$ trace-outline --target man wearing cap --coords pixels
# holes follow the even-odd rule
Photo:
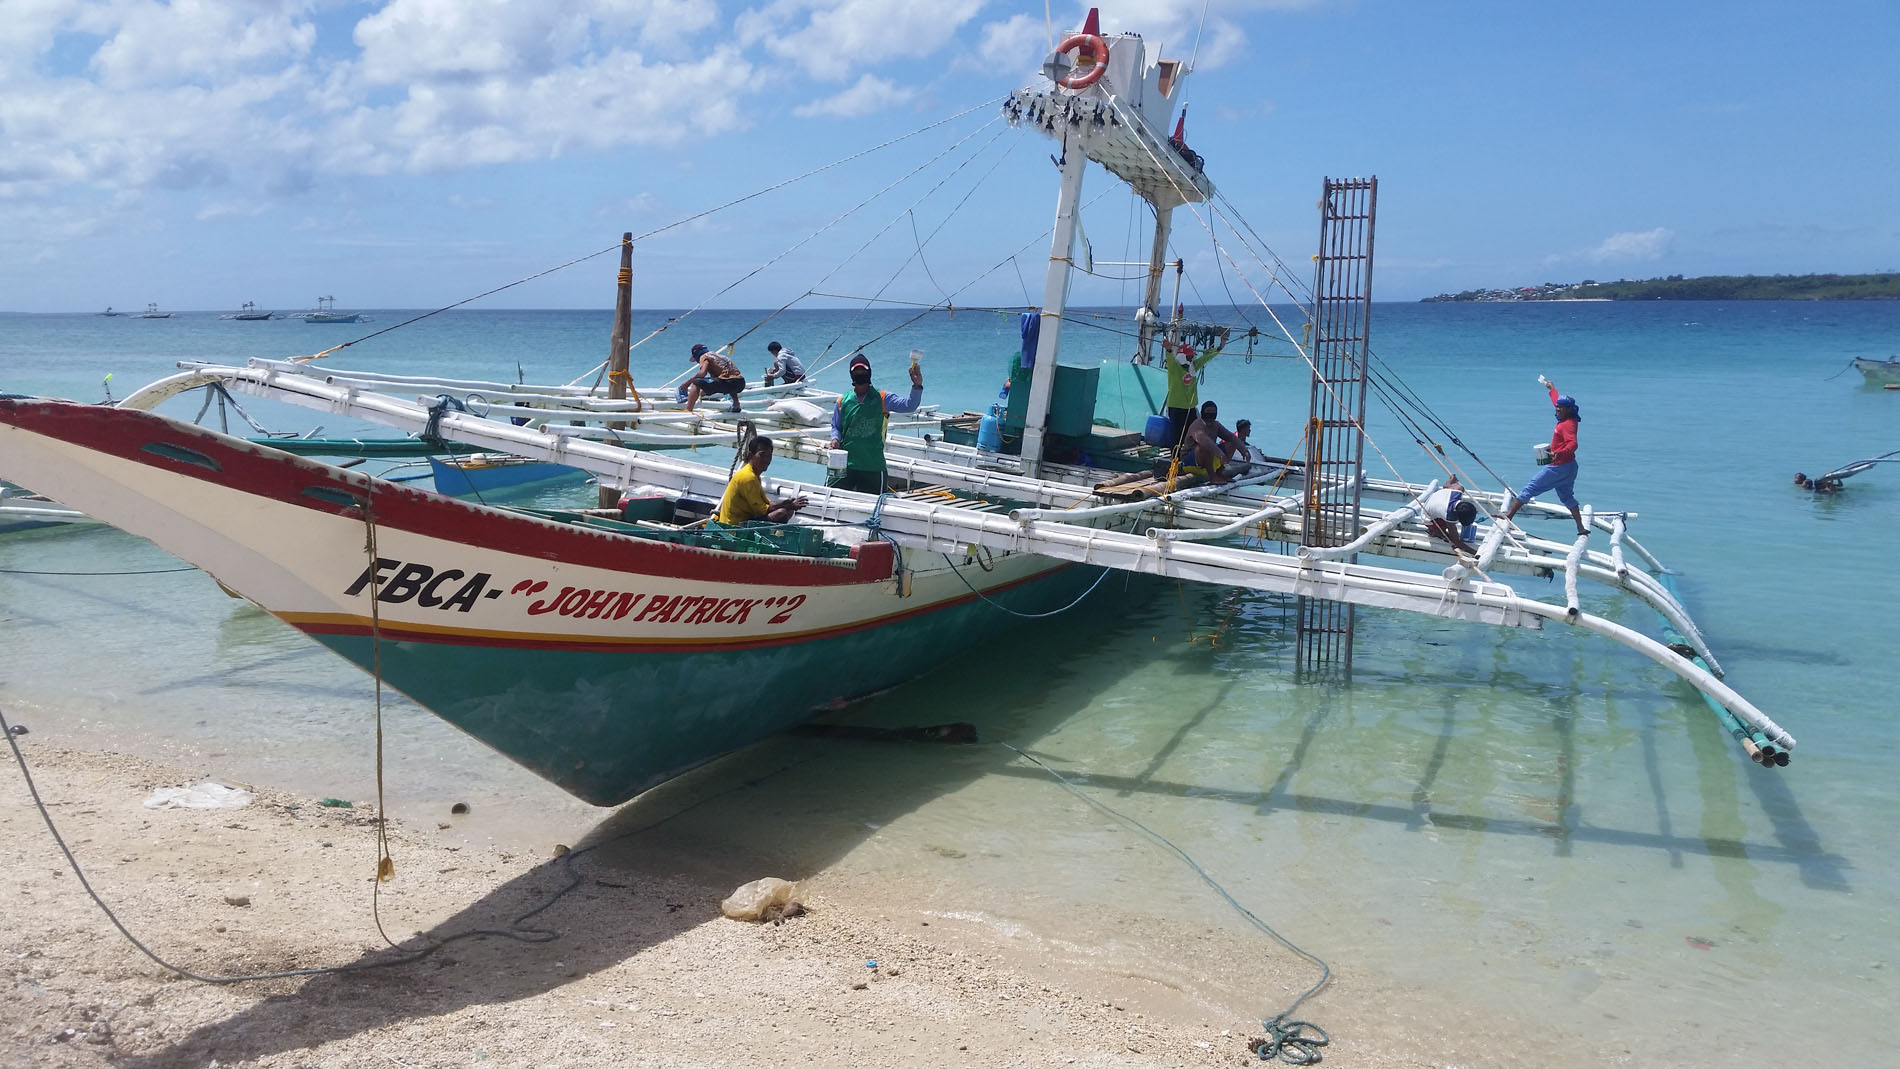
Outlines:
[[[874,389],[869,358],[860,352],[851,357],[848,367],[853,390],[840,398],[831,420],[832,438],[830,448],[846,450],[847,457],[844,469],[830,471],[826,485],[873,494],[883,494],[886,487],[886,466],[884,446],[889,414],[914,412],[922,402],[922,369],[914,362],[909,369],[912,388],[907,398]]]
[[[1427,528],[1430,533],[1462,551],[1475,552],[1477,506],[1467,495],[1455,475],[1444,486],[1426,496],[1422,502],[1422,509],[1427,519]]]
[[[804,381],[807,376],[804,366],[791,349],[783,347],[779,341],[772,341],[765,347],[773,360],[763,375],[763,386],[774,386],[774,379],[782,377],[785,384],[792,384]]]
[[[694,344],[690,357],[699,367],[698,374],[686,382],[685,411],[692,412],[701,396],[709,394],[728,394],[731,399],[730,412],[740,412],[739,395],[746,385],[744,376],[730,359],[719,353],[711,352],[705,344]]]
[[[1224,334],[1221,343],[1198,355],[1192,345],[1184,341],[1176,345],[1164,342],[1164,367],[1168,385],[1164,405],[1172,426],[1170,434],[1178,449],[1199,408],[1198,389],[1200,375],[1205,366],[1219,354],[1226,341]]]
[[[1542,493],[1554,490],[1560,502],[1567,507],[1576,524],[1578,536],[1588,535],[1581,516],[1580,505],[1573,490],[1578,470],[1576,458],[1580,417],[1576,400],[1571,395],[1561,395],[1551,381],[1540,375],[1539,382],[1546,387],[1555,410],[1557,423],[1549,444],[1550,459],[1510,502],[1502,518],[1508,522],[1522,506]]]

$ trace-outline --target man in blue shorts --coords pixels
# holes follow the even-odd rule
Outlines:
[[[1524,504],[1545,492],[1554,491],[1560,502],[1567,507],[1576,525],[1578,536],[1588,535],[1581,516],[1580,505],[1573,490],[1579,468],[1576,458],[1580,417],[1576,400],[1568,395],[1560,395],[1552,382],[1540,374],[1539,383],[1547,387],[1557,421],[1549,446],[1549,460],[1510,502],[1502,518],[1508,522]]]

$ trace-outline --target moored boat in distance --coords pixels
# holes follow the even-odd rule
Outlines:
[[[1862,373],[1869,384],[1900,384],[1900,355],[1885,360],[1863,357],[1855,357],[1852,362],[1854,367]]]
[[[260,311],[256,309],[254,302],[246,301],[238,311],[224,314],[218,317],[222,320],[251,321],[262,321],[269,320],[274,317],[274,313],[267,311]]]
[[[368,317],[356,312],[341,312],[334,309],[334,297],[327,295],[318,298],[317,308],[293,314],[290,318],[301,319],[307,323],[354,323],[367,321]]]
[[[172,312],[160,312],[157,303],[149,303],[146,311],[135,316],[133,318],[148,319],[163,319],[172,317]]]
[[[115,311],[110,305],[103,311],[95,314],[100,316],[109,317],[119,317],[125,314],[117,311]]]

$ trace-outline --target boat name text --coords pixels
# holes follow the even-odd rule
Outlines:
[[[698,595],[670,595],[564,586],[548,597],[548,582],[524,579],[507,588],[507,593],[533,599],[526,609],[531,616],[552,613],[571,618],[620,620],[631,616],[633,623],[700,625],[708,624],[741,625],[748,623],[754,610],[771,613],[766,624],[785,624],[807,599],[804,593],[763,598]],[[345,591],[345,596],[357,596],[374,581],[379,602],[394,604],[413,602],[422,607],[470,612],[478,600],[499,598],[504,591],[490,573],[467,574],[457,569],[438,570],[424,564],[379,557],[373,567],[367,567]]]

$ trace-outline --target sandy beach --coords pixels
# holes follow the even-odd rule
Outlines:
[[[203,782],[208,773],[119,754],[59,748],[35,733],[19,739],[46,804],[97,891],[153,952],[182,968],[211,976],[374,963],[447,941],[411,964],[222,986],[179,978],[137,952],[83,892],[43,824],[11,759],[0,804],[9,915],[3,946],[12,988],[0,1014],[0,1061],[11,1066],[186,1066],[739,1065],[1200,1066],[1258,1064],[1245,1045],[1259,1030],[1255,1003],[1311,982],[1306,963],[1259,946],[1195,946],[1195,933],[1158,933],[1182,946],[1183,970],[1168,972],[1027,936],[983,917],[907,905],[907,894],[866,871],[772,872],[773,844],[796,830],[753,823],[720,840],[692,819],[628,825],[624,809],[590,827],[550,831],[544,854],[470,844],[451,813],[431,828],[390,825],[395,872],[371,910],[377,854],[374,809],[361,799],[344,809],[252,784],[256,799],[241,809],[147,809],[154,789]],[[1507,1022],[1472,1023],[1359,979],[1346,966],[1302,1015],[1323,1020],[1333,1036],[1324,1064],[1351,1067],[1524,1064],[1541,1058]],[[773,926],[725,919],[718,905],[740,882],[766,875],[798,877],[810,913]],[[474,930],[512,930],[517,937],[453,937]],[[1103,902],[1100,924],[1118,924],[1116,904]]]

